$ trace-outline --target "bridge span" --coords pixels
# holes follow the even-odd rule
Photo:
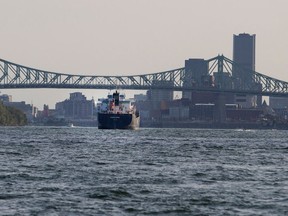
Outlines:
[[[207,60],[203,60],[205,70],[194,67],[184,67],[162,72],[138,75],[126,76],[107,76],[93,75],[89,76],[83,75],[76,75],[61,73],[51,72],[21,65],[6,60],[0,59],[0,89],[36,88],[95,89],[113,89],[117,88],[126,89],[144,90],[155,89],[164,89],[176,91],[199,91],[239,93],[268,96],[279,96],[284,97],[288,96],[288,82],[282,81],[248,69],[236,63],[222,55],[219,55],[215,57]]]

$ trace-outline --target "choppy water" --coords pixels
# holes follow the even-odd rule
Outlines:
[[[137,131],[111,130],[99,130],[94,128],[27,127],[0,127],[0,215],[185,215],[288,215],[288,136],[287,131],[266,130],[219,130],[185,129],[148,129],[142,128]]]

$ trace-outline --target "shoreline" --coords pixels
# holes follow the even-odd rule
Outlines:
[[[146,122],[141,124],[141,127],[158,128],[196,128],[203,129],[207,128],[212,129],[271,129],[288,130],[288,124],[282,124],[264,125],[258,122],[227,122],[223,123],[213,122],[168,122],[164,121],[166,122],[149,122],[151,123]]]

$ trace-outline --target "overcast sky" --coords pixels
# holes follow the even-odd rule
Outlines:
[[[232,60],[233,34],[245,33],[256,34],[256,71],[288,82],[288,23],[288,0],[139,0],[0,0],[0,58],[23,65],[54,72],[88,75],[134,75],[164,71],[184,66],[185,59],[192,58],[200,58],[209,59],[221,53]],[[33,104],[42,109],[44,104],[49,104],[49,108],[54,108],[55,103],[69,98],[69,93],[80,91],[86,95],[87,99],[104,97],[109,90],[39,89],[24,90],[20,89],[10,90],[0,89],[1,94],[11,94],[14,101],[25,101]],[[126,91],[127,96],[134,94],[130,91]]]

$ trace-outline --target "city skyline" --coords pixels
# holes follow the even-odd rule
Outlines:
[[[185,60],[191,58],[201,58],[208,59],[222,53],[232,60],[233,40],[233,34],[247,33],[256,35],[256,71],[281,80],[288,81],[288,76],[285,72],[288,65],[286,58],[288,30],[285,22],[288,18],[285,9],[288,5],[285,0],[267,1],[233,1],[233,5],[230,0],[210,1],[197,1],[185,0],[180,2],[170,0],[154,2],[150,0],[140,1],[124,0],[120,2],[87,0],[83,1],[76,0],[48,1],[40,2],[29,0],[22,2],[3,0],[2,5],[5,10],[0,14],[1,34],[1,47],[0,58],[23,65],[44,70],[62,73],[90,75],[133,75],[160,72],[184,66]],[[13,90],[0,89],[1,93],[12,95],[14,101],[25,101],[41,108],[47,103],[52,109],[57,102],[68,98],[71,92],[81,91],[89,98],[105,97],[109,90],[59,89],[17,89]],[[126,91],[129,97],[142,91]]]

